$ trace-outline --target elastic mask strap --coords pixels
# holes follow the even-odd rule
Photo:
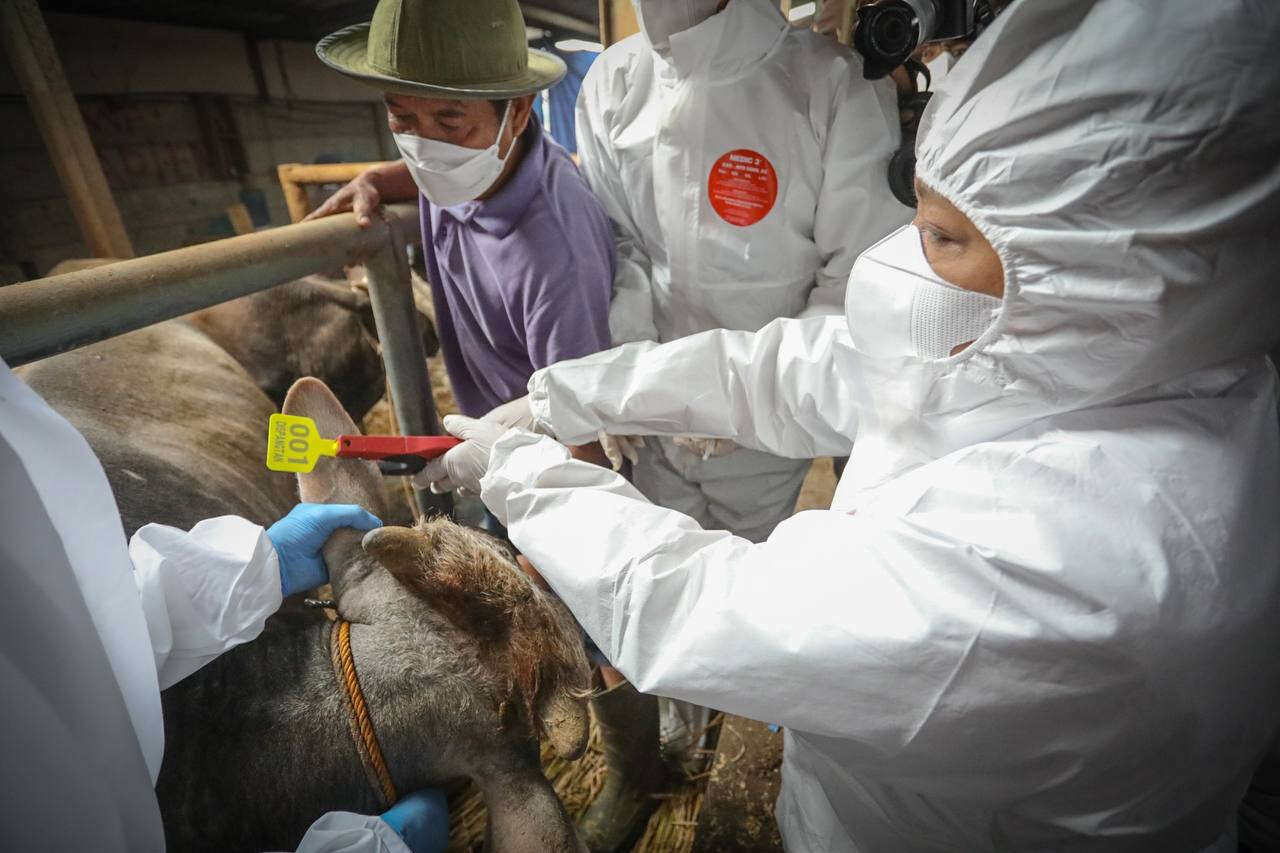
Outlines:
[[[511,112],[512,100],[508,99],[494,145],[496,149],[495,153],[499,160],[505,163],[506,157],[510,155],[511,151],[514,147],[516,141],[514,137],[506,155],[505,156],[500,153],[501,141],[503,135]]]

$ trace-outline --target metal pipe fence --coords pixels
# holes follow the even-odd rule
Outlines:
[[[419,241],[417,206],[402,204],[385,207],[383,220],[364,230],[355,225],[354,214],[343,214],[151,255],[0,288],[0,355],[11,367],[24,364],[285,283],[310,274],[332,271],[357,262],[366,264],[376,326],[381,342],[391,401],[403,434],[438,434],[440,427],[432,396],[417,311],[414,305],[405,245]],[[421,489],[415,494],[420,512],[448,511],[447,503]]]

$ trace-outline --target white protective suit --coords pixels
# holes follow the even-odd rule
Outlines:
[[[886,177],[887,163],[901,140],[893,83],[864,81],[858,57],[831,39],[790,27],[772,0],[731,0],[724,10],[665,38],[664,57],[656,54],[642,33],[623,40],[602,53],[586,76],[576,112],[581,170],[614,224],[619,257],[609,321],[614,343],[645,340],[668,341],[713,328],[756,330],[775,318],[840,313],[850,266],[862,250],[909,219],[911,213],[891,196]],[[757,542],[792,511],[809,463],[743,448],[710,460],[664,439],[648,441],[633,472],[636,486],[653,501],[682,511],[709,528],[727,529]],[[707,0],[669,0],[660,28],[706,15]]]
[[[0,647],[0,849],[28,851],[163,851],[164,835],[154,788],[165,746],[160,693],[231,647],[255,638],[282,600],[277,554],[262,528],[236,516],[203,521],[187,533],[157,524],[140,528],[126,547],[121,520],[101,465],[81,435],[0,362],[0,573],[6,588]],[[389,826],[373,817],[337,812],[319,818],[298,849],[307,853],[405,853],[409,850]]]
[[[529,383],[534,416],[566,443],[586,442],[600,429],[629,434],[693,432],[797,457],[852,453],[832,509],[797,514],[757,545],[648,503],[618,475],[570,459],[552,439],[514,430],[496,443],[481,496],[607,656],[642,691],[674,696],[788,727],[778,818],[791,851],[1196,851],[1221,838],[1255,763],[1275,734],[1280,686],[1280,464],[1276,370],[1262,353],[1279,338],[1280,66],[1273,61],[1280,5],[1254,0],[1029,0],[1011,5],[948,75],[927,114],[918,147],[920,177],[964,210],[999,253],[1005,272],[1004,303],[991,327],[960,354],[939,360],[873,357],[856,349],[851,319],[779,320],[756,334],[714,331],[662,346],[634,344],[539,371]]]

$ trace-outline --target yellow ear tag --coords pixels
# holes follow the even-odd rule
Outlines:
[[[280,414],[273,414],[269,420],[269,430],[266,455],[266,465],[270,470],[299,473],[311,472],[320,456],[337,456],[338,443],[337,439],[325,439],[319,436],[314,421],[308,417]]]

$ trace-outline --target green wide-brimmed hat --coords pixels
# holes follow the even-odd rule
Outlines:
[[[459,98],[507,98],[537,92],[558,82],[567,73],[565,63],[557,56],[527,47],[525,24],[517,0],[380,0],[370,22],[347,27],[322,39],[315,48],[319,59],[334,69],[381,90],[410,96]]]

